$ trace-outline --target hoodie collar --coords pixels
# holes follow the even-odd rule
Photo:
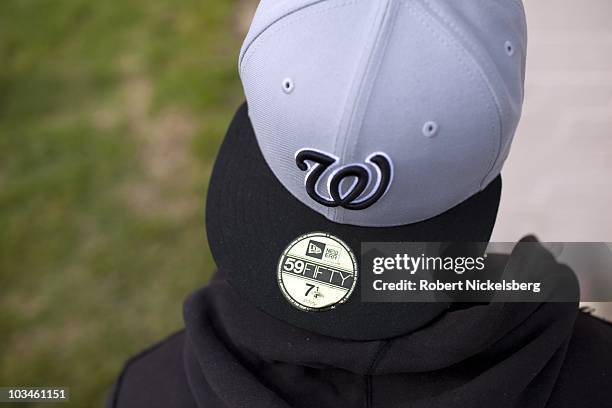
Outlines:
[[[385,340],[353,341],[334,338],[299,329],[266,314],[245,301],[223,278],[221,273],[209,286],[194,293],[185,303],[184,312],[188,340],[184,349],[185,364],[192,392],[201,407],[300,407],[305,406],[381,407],[396,406],[427,407],[505,406],[544,407],[554,385],[563,361],[577,312],[576,303],[494,303],[477,305],[466,309],[450,310],[423,328],[409,334]]]

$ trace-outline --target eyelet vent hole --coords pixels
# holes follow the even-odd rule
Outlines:
[[[438,133],[439,128],[438,124],[434,121],[428,121],[423,125],[422,132],[424,136],[430,138],[434,136]]]
[[[286,94],[290,94],[294,89],[294,83],[292,79],[290,78],[285,78],[282,82],[282,89]]]
[[[513,56],[515,51],[514,48],[513,44],[509,41],[506,41],[505,45],[505,49],[506,53],[510,56]]]

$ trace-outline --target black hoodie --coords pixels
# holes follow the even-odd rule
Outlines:
[[[220,271],[208,286],[194,293],[185,303],[184,314],[186,328],[130,360],[126,365],[109,400],[109,407],[198,407],[202,408],[273,407],[385,407],[534,407],[612,407],[612,325],[580,311],[574,303],[496,303],[476,305],[466,308],[452,308],[426,326],[408,334],[385,340],[361,341],[340,340],[306,331],[276,319],[253,307],[229,286]]]

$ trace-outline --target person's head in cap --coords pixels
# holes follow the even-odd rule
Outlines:
[[[219,268],[226,271],[229,283],[257,307],[274,316],[298,326],[335,337],[365,339],[396,336],[425,325],[448,307],[445,303],[364,304],[355,293],[320,313],[295,303],[279,283],[278,262],[298,238],[318,231],[338,239],[339,245],[358,254],[362,242],[435,241],[487,242],[491,237],[501,194],[501,172],[521,115],[527,40],[524,11],[519,1],[370,1],[262,0],[240,54],[239,70],[248,104],[239,109],[231,125],[216,162],[208,195],[207,218],[208,240]]]

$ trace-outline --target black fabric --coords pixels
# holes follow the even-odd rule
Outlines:
[[[198,407],[193,398],[187,379],[182,357],[185,340],[184,330],[170,336],[166,339],[133,357],[127,362],[110,395],[107,402],[107,407],[111,408],[120,407],[130,407],[167,408],[171,407],[192,408]]]
[[[300,329],[272,317],[254,308],[225,281],[222,272],[209,286],[196,292],[186,301],[184,309],[186,329],[128,362],[108,403],[111,408],[169,407],[232,408],[341,407],[346,408],[497,407],[543,408],[612,407],[612,325],[579,311],[576,304],[563,303],[529,304],[489,304],[448,311],[433,323],[411,334],[386,340],[364,341],[341,340]]]
[[[345,303],[330,311],[315,313],[298,310],[289,304],[279,290],[276,278],[276,268],[282,252],[291,241],[305,233],[320,231],[331,233],[344,241],[358,254],[362,242],[420,241],[425,242],[451,241],[462,242],[487,242],[490,238],[497,214],[501,191],[501,176],[481,192],[441,215],[422,222],[398,227],[376,228],[337,224],[328,220],[293,197],[276,178],[266,163],[258,146],[245,104],[239,108],[230,126],[217,158],[209,187],[206,214],[206,224],[209,244],[218,267],[228,272],[228,281],[255,306],[276,317],[299,327],[339,338],[364,340],[386,338],[408,333],[430,322],[450,306],[446,303],[428,303],[362,304],[359,299],[360,287],[359,281],[352,297]]]

